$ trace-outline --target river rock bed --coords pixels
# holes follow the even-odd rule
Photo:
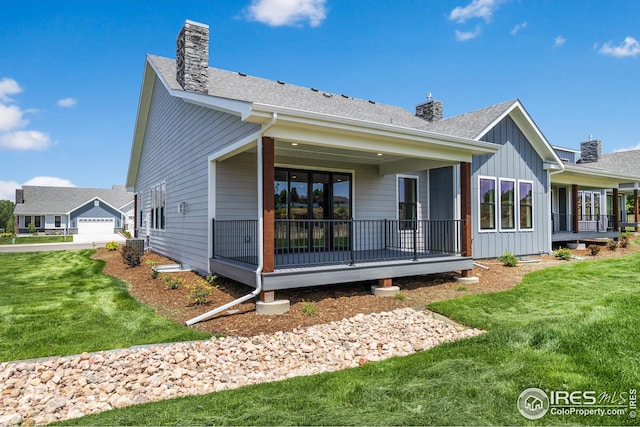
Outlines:
[[[203,341],[139,347],[33,361],[5,362],[0,365],[0,425],[40,425],[122,407],[181,396],[209,393],[264,382],[349,368],[395,356],[403,356],[431,348],[439,344],[477,335],[484,331],[466,328],[437,318],[430,312],[405,308],[392,311],[357,316],[339,321],[297,329],[292,331],[246,337],[233,336]]]

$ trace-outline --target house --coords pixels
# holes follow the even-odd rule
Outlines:
[[[640,183],[640,169],[635,162],[640,159],[640,151],[627,151],[618,153],[602,154],[602,141],[590,137],[587,141],[582,142],[580,151],[562,147],[553,147],[564,163],[564,171],[552,177],[552,241],[560,243],[602,238],[615,238],[619,236],[621,228],[632,227],[637,231],[639,222],[638,215],[638,187]],[[627,196],[632,200],[631,210],[627,212],[626,205]]]
[[[50,234],[63,233],[83,235],[112,234],[124,230],[132,230],[134,214],[133,205],[133,193],[129,192],[121,185],[115,185],[110,189],[103,189],[68,187],[26,186],[16,190],[16,204],[14,209],[16,233],[29,233],[29,225],[33,223],[37,232]]]
[[[383,292],[395,277],[455,271],[469,281],[474,258],[491,258],[510,251],[518,255],[546,253],[551,250],[552,177],[564,171],[565,165],[518,99],[458,116],[444,119],[442,102],[428,98],[413,111],[349,96],[209,67],[209,28],[205,25],[186,20],[177,40],[176,60],[147,54],[126,184],[135,194],[136,236],[147,239],[151,249],[203,274],[215,273],[251,286],[264,304],[271,304],[275,290],[365,280],[378,280]]]

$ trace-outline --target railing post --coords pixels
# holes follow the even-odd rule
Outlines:
[[[349,223],[350,221],[350,261],[349,265],[351,266],[355,265],[355,231],[354,233],[355,229],[354,219],[350,217]]]
[[[414,218],[412,222],[413,230],[413,261],[417,261],[418,260],[417,253],[417,228],[418,224],[416,218]]]
[[[211,258],[215,258],[216,256],[216,220],[215,218],[211,218]]]

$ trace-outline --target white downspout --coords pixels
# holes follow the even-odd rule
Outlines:
[[[263,241],[264,229],[264,202],[263,187],[264,183],[263,176],[263,148],[262,137],[267,130],[274,125],[277,120],[277,112],[273,112],[272,118],[270,122],[261,128],[257,135],[257,173],[258,195],[258,234],[257,238],[258,260],[258,264],[255,271],[256,287],[254,291],[229,303],[198,316],[185,322],[187,326],[203,321],[234,306],[242,303],[259,295],[262,291],[262,274],[264,263]]]

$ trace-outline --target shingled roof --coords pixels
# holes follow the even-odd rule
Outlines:
[[[623,151],[611,153],[603,154],[597,162],[581,163],[581,166],[588,168],[603,169],[617,172],[633,176],[640,176],[640,150],[629,150],[627,151]]]
[[[115,185],[112,189],[81,188],[75,187],[22,186],[24,202],[16,204],[14,214],[65,214],[96,198],[98,198],[119,210],[133,201],[133,193],[129,192],[122,186]]]
[[[410,112],[399,107],[351,97],[345,94],[335,94],[318,89],[289,84],[285,82],[269,80],[240,73],[209,67],[208,90],[209,95],[221,98],[293,109],[372,122],[425,130],[429,123]],[[183,90],[176,78],[176,60],[150,55],[148,55],[148,59],[170,88],[179,91]]]

